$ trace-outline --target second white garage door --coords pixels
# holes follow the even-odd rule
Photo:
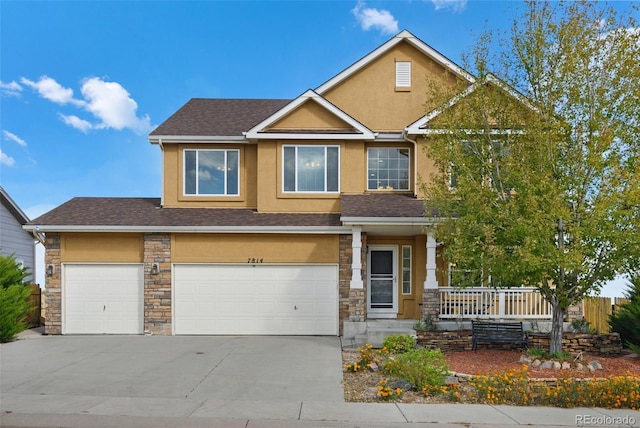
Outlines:
[[[338,335],[338,268],[334,265],[224,265],[199,264],[176,264],[173,271],[174,297],[174,334],[307,335]]]

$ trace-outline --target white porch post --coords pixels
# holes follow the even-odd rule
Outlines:
[[[360,289],[364,288],[361,271],[362,269],[361,257],[362,243],[361,226],[352,226],[352,261],[351,265],[352,273],[352,277],[350,283],[350,289]]]
[[[428,232],[427,236],[426,247],[426,278],[424,284],[424,290],[433,289],[438,289],[438,282],[436,276],[436,252],[437,244],[433,232]]]

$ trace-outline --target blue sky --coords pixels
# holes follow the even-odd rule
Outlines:
[[[485,28],[507,31],[523,3],[516,1],[436,0],[344,1],[17,1],[0,1],[0,183],[31,219],[76,196],[160,196],[160,149],[148,143],[146,135],[192,97],[249,98],[294,98],[310,88],[318,86],[405,28],[458,64]],[[628,8],[631,3],[615,2],[616,8]]]

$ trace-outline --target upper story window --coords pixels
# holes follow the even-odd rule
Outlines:
[[[283,146],[283,192],[316,192],[333,193],[339,191],[339,146]]]
[[[189,149],[184,151],[184,195],[221,196],[239,196],[239,150],[217,149]]]
[[[368,148],[368,171],[367,190],[409,190],[410,183],[409,176],[410,150],[407,148]]]

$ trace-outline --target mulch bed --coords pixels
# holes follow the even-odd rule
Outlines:
[[[445,359],[452,372],[462,373],[472,375],[484,375],[502,373],[508,370],[523,368],[520,359],[523,354],[519,351],[482,349],[475,351],[452,352],[445,354]],[[626,351],[619,355],[606,357],[586,355],[582,355],[582,363],[586,365],[589,361],[596,360],[602,365],[602,370],[595,371],[559,370],[550,369],[542,370],[529,367],[530,378],[556,378],[560,376],[582,378],[607,377],[631,373],[640,374],[640,356]],[[371,372],[367,370],[354,373],[344,371],[343,380],[346,402],[380,402],[376,388],[380,379],[385,376],[379,372]],[[414,391],[406,391],[400,401],[404,403],[442,403],[447,402],[442,396],[426,397],[420,392]],[[359,351],[350,351],[344,350],[342,354],[344,364],[349,364],[358,360],[360,356]]]

